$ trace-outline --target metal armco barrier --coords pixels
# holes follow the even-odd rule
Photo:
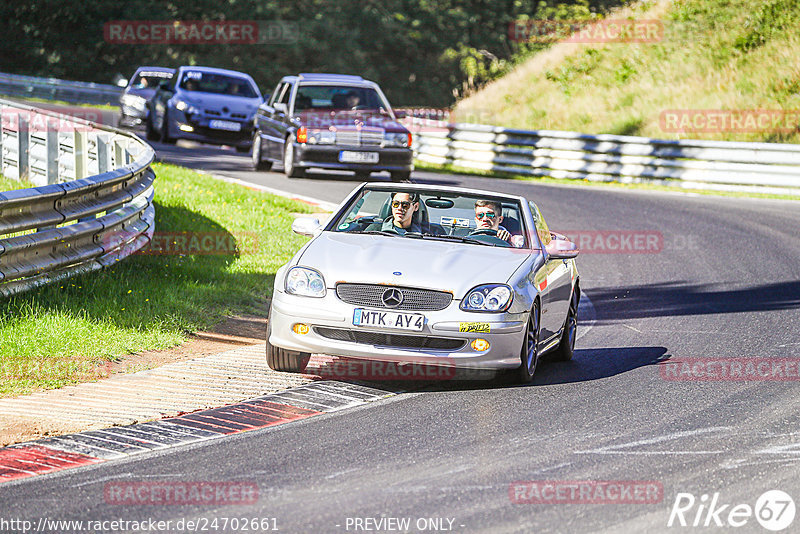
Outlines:
[[[58,100],[71,103],[105,105],[118,105],[123,91],[122,88],[111,85],[61,80],[54,78],[46,78],[0,73],[0,94],[23,98],[39,98],[51,100]]]
[[[136,136],[69,116],[62,116],[0,99],[2,123],[0,130],[0,171],[6,178],[31,180],[38,187],[0,192],[0,295],[6,296],[80,273],[103,268],[128,256],[148,243],[154,232],[155,211],[152,203],[155,174],[150,167],[155,155],[153,149]]]
[[[593,135],[556,131],[529,131],[474,124],[450,124],[413,118],[410,122],[414,135],[414,146],[418,160],[439,165],[447,164],[474,170],[504,172],[526,175],[596,181],[653,182],[697,188],[793,193],[800,187],[800,145],[785,144],[683,140],[660,140],[634,136]]]

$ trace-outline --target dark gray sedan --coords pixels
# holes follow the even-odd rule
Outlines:
[[[304,73],[283,78],[267,102],[260,106],[254,121],[252,160],[254,168],[267,171],[274,163],[282,163],[286,176],[299,178],[310,168],[354,171],[357,176],[366,179],[372,172],[389,171],[393,181],[403,181],[408,179],[413,168],[412,140],[411,133],[400,122],[377,84],[357,76],[348,75]]]

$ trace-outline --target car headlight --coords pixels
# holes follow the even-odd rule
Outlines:
[[[312,130],[307,133],[307,143],[312,144],[333,144],[336,140],[336,136],[335,132],[329,131],[316,130]]]
[[[385,146],[407,147],[411,146],[411,134],[407,132],[401,132],[397,133],[393,132],[387,132],[384,134]]]
[[[465,311],[486,312],[504,312],[509,308],[513,298],[513,293],[510,287],[504,284],[486,284],[471,289],[461,303],[460,308]]]
[[[286,277],[285,286],[286,292],[290,294],[311,297],[324,297],[326,293],[326,289],[324,280],[321,274],[315,270],[303,267],[293,267],[288,272]]]
[[[199,113],[199,109],[188,103],[182,100],[178,100],[175,105],[176,109],[183,112],[188,115],[195,114]]]

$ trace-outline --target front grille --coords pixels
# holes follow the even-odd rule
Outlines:
[[[402,303],[397,307],[391,309],[409,311],[430,311],[441,310],[447,307],[452,300],[452,294],[448,292],[381,285],[342,283],[338,283],[336,287],[337,296],[346,303],[359,306],[386,308],[381,298],[385,291],[392,288],[397,289],[402,293],[403,297]]]
[[[357,146],[381,146],[383,142],[384,132],[382,129],[370,130],[340,130],[336,132],[336,143],[340,145]]]
[[[232,113],[230,114],[231,118],[247,119],[247,115],[246,114],[238,113]]]
[[[435,350],[457,350],[465,346],[466,340],[462,339],[429,337],[423,336],[374,332],[341,329],[322,327],[315,327],[315,331],[318,335],[330,339],[377,346],[400,348],[430,349]]]
[[[206,109],[205,112],[207,115],[218,116],[222,116],[221,112],[216,110]]]

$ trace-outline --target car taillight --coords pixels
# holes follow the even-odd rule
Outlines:
[[[298,143],[307,143],[307,130],[305,126],[298,128],[296,137]]]
[[[409,131],[408,136],[408,142],[407,146],[410,147],[412,146],[412,135]]]

